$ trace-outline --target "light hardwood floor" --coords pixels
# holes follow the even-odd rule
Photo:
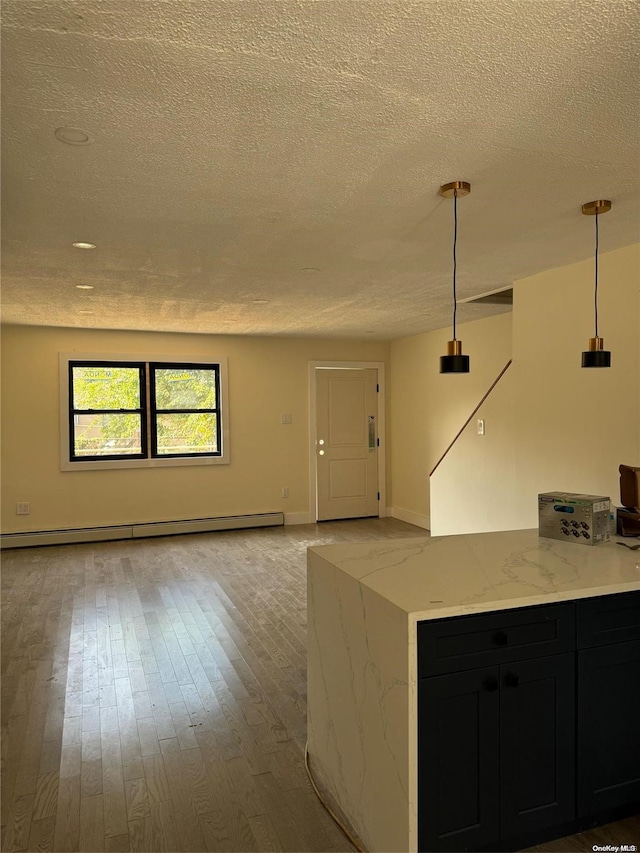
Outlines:
[[[348,851],[353,849],[318,802],[305,774],[303,756],[306,732],[306,551],[307,545],[425,535],[425,531],[393,519],[373,519],[294,527],[225,532],[170,538],[18,550],[2,554],[2,643],[2,849],[9,851],[311,851]],[[536,849],[588,849],[545,845]]]
[[[353,849],[318,802],[308,782],[303,761],[306,732],[306,547],[313,544],[426,534],[391,518],[167,538],[18,550],[3,553],[2,590],[3,633],[2,746],[3,770],[2,801],[3,851],[341,851]]]

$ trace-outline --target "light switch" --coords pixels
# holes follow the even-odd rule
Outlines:
[[[477,419],[477,434],[480,435],[484,435],[485,433],[485,423],[484,419]]]
[[[292,422],[292,415],[289,413],[285,414],[281,414],[281,424],[291,424]]]

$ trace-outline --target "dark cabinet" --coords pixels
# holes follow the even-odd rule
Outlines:
[[[501,666],[500,713],[500,838],[520,836],[573,820],[575,816],[575,654],[560,655]]]
[[[578,813],[582,820],[609,813],[640,802],[640,591],[616,595],[595,597],[576,602],[577,617],[578,675]]]
[[[477,850],[501,839],[522,835],[573,819],[575,810],[575,736],[574,653],[421,679],[419,685],[419,832],[421,849],[437,851]]]
[[[585,817],[640,801],[640,640],[636,640],[578,651],[578,751],[580,766],[578,789],[578,809],[580,817]]]
[[[500,672],[498,666],[423,679],[419,683],[418,709],[419,743],[418,748],[419,774],[418,791],[419,811],[418,818],[421,849],[442,851],[475,850],[493,842],[499,835],[499,683]]]
[[[562,603],[510,610],[497,613],[463,616],[418,624],[418,672],[420,677],[475,669],[483,666],[559,654],[575,650],[575,608],[573,604]]]
[[[418,623],[418,849],[427,851],[508,850],[529,846],[640,810],[640,591],[562,603]]]

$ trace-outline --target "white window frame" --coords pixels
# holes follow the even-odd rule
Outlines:
[[[171,354],[139,353],[130,353],[60,352],[59,357],[60,391],[60,466],[62,471],[102,470],[109,469],[173,467],[230,464],[229,433],[228,362],[226,357],[214,358],[199,355],[179,356]],[[74,361],[117,362],[117,361],[146,363],[157,362],[214,365],[219,366],[220,391],[222,452],[220,456],[183,457],[131,459],[77,460],[71,461],[69,451],[70,442],[69,427],[69,363]]]

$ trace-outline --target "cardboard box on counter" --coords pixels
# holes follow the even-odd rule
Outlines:
[[[610,497],[578,494],[555,491],[538,495],[539,521],[539,536],[587,545],[593,545],[608,541],[610,537]]]

